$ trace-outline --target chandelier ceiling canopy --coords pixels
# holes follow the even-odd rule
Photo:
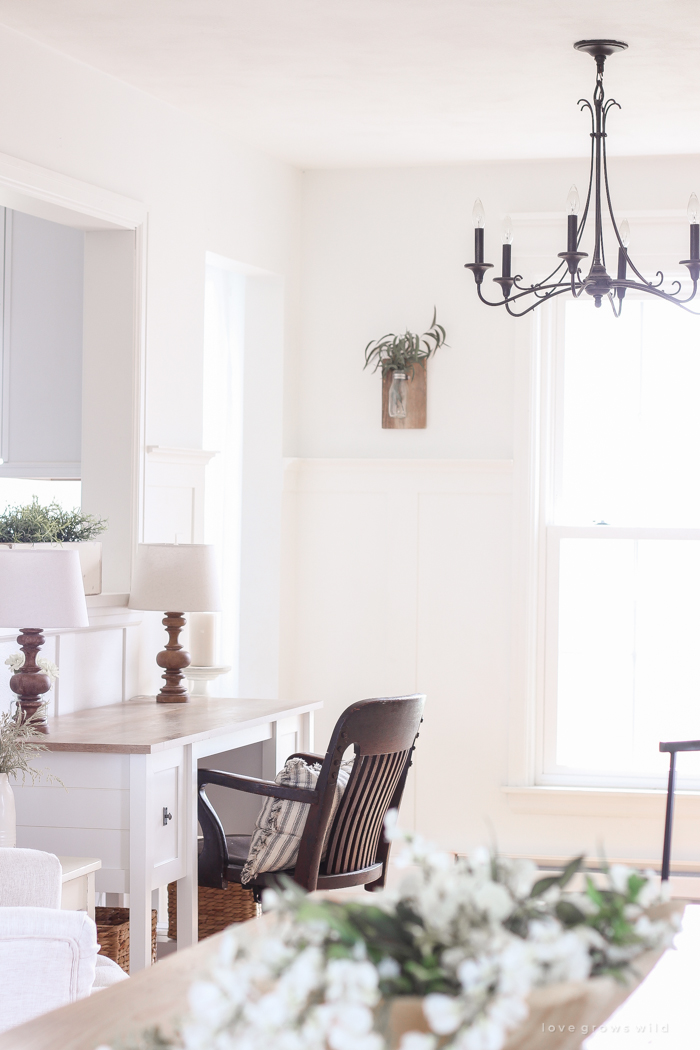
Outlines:
[[[502,299],[492,302],[483,295],[484,275],[494,265],[484,262],[484,210],[480,199],[475,202],[473,213],[475,239],[474,262],[465,264],[474,276],[479,299],[488,306],[503,306],[511,316],[522,316],[558,295],[569,293],[578,298],[585,293],[593,297],[596,307],[600,307],[604,298],[609,301],[616,316],[620,315],[626,291],[631,289],[653,295],[693,313],[686,304],[695,298],[700,272],[700,204],[695,193],[691,194],[688,206],[690,237],[689,258],[678,264],[688,267],[693,289],[685,294],[680,281],[673,281],[669,289],[664,288],[664,274],[657,270],[655,282],[645,279],[630,257],[628,251],[630,232],[627,220],[618,223],[613,210],[608,180],[606,145],[606,125],[609,112],[614,107],[621,108],[614,99],[605,100],[603,77],[606,58],[627,49],[627,43],[611,40],[583,40],[574,44],[574,48],[593,57],[596,64],[596,82],[592,103],[585,98],[578,101],[581,110],[589,110],[591,122],[591,148],[589,177],[585,203],[579,220],[580,200],[576,187],[572,185],[567,200],[567,250],[558,254],[560,262],[543,281],[524,285],[522,275],[511,276],[511,259],[513,232],[510,217],[505,218],[503,233],[501,275],[492,279],[501,287]],[[617,244],[617,273],[615,278],[607,273],[603,228],[603,209],[608,213]],[[594,251],[588,267],[588,253],[580,250],[583,235],[592,210],[594,226]]]

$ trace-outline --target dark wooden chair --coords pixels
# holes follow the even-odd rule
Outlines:
[[[668,881],[670,874],[671,843],[674,807],[674,800],[676,765],[676,753],[681,752],[695,752],[700,751],[700,740],[692,740],[688,741],[681,741],[659,742],[659,752],[668,753],[670,757],[663,847],[661,881]]]
[[[206,785],[213,784],[261,795],[310,803],[295,868],[283,872],[309,891],[362,885],[371,892],[384,886],[390,844],[383,835],[383,823],[387,811],[400,805],[423,712],[425,695],[417,694],[407,696],[370,699],[357,702],[346,709],[335,726],[326,755],[298,753],[292,756],[323,765],[315,789],[287,787],[267,781],[222,771],[200,769],[198,775],[199,792],[198,817],[204,838],[199,857],[199,885],[224,889],[229,881],[239,883],[252,836],[227,836],[206,794]],[[354,744],[354,765],[330,831],[325,859],[321,859],[338,774],[345,751]],[[258,896],[264,887],[276,884],[280,872],[264,872],[247,884]]]

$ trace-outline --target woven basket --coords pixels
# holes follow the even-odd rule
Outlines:
[[[200,940],[220,932],[232,923],[241,922],[257,917],[261,914],[261,907],[254,901],[253,891],[235,883],[230,883],[226,889],[220,889],[198,886],[198,936]],[[168,884],[168,938],[177,939],[177,882]]]
[[[95,907],[95,920],[97,928],[97,937],[100,948],[99,954],[105,955],[117,963],[125,972],[129,974],[130,948],[130,934],[129,909],[114,907]],[[153,965],[157,960],[156,925],[157,919],[157,912],[154,908],[151,913],[151,961]]]

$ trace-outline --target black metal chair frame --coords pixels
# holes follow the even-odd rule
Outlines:
[[[668,881],[670,873],[670,865],[672,830],[673,821],[676,768],[676,753],[681,752],[687,752],[700,751],[700,739],[690,741],[683,741],[661,742],[659,746],[659,752],[670,754],[664,836],[661,877],[661,881]]]
[[[404,696],[377,698],[357,702],[345,710],[335,726],[326,755],[297,753],[289,757],[322,764],[315,789],[282,786],[273,782],[222,771],[204,769],[198,770],[198,816],[204,839],[199,858],[199,885],[224,889],[230,881],[240,882],[242,863],[230,861],[225,831],[206,794],[206,785],[212,784],[269,797],[310,803],[295,869],[284,872],[309,891],[364,885],[370,892],[384,887],[390,845],[383,833],[383,822],[387,811],[400,806],[426,699],[422,693]],[[330,830],[329,822],[342,757],[350,746],[354,746],[356,760]],[[277,883],[280,872],[265,872],[247,884],[258,896],[263,887]],[[326,857],[322,859],[323,845],[327,842]]]

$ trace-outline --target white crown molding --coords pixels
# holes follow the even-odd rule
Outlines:
[[[0,152],[0,186],[16,193],[25,194],[53,205],[93,217],[126,229],[134,229],[143,224],[147,216],[148,208],[146,204],[108,190],[44,168]]]

